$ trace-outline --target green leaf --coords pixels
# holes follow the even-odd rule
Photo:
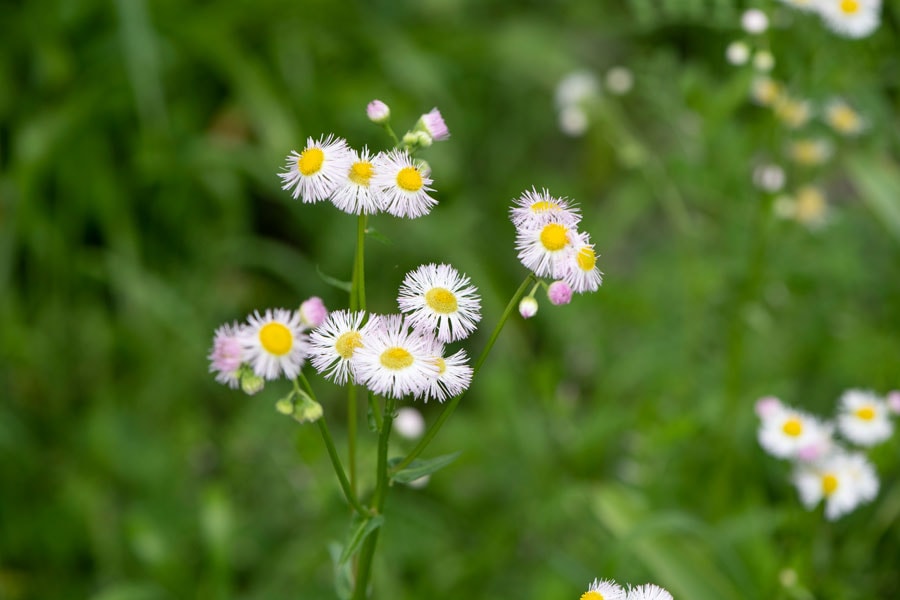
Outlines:
[[[459,451],[453,453],[439,456],[431,459],[416,459],[407,467],[395,473],[391,476],[391,480],[402,483],[408,483],[424,476],[429,475],[452,463],[462,453]],[[394,459],[391,461],[395,464],[399,463],[400,459]]]
[[[361,544],[369,535],[383,524],[384,518],[381,514],[362,519],[356,527],[352,530],[349,538],[338,560],[338,564],[342,565],[348,561],[350,557],[354,555]]]
[[[352,578],[351,565],[347,562],[340,562],[341,550],[340,544],[336,542],[332,542],[327,546],[330,554],[334,570],[335,588],[337,595],[340,600],[350,600],[352,593]]]
[[[380,232],[373,228],[366,228],[366,235],[377,241],[389,246],[393,244],[392,240]]]
[[[332,286],[349,293],[351,292],[352,286],[351,282],[343,281],[325,274],[321,270],[317,264],[316,269],[317,273],[324,282]]]
[[[900,240],[900,170],[887,160],[871,156],[859,156],[846,160],[850,174],[861,191],[864,200],[889,231]]]

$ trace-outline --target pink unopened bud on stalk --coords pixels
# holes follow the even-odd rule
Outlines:
[[[887,403],[889,410],[895,414],[900,414],[900,391],[893,391],[887,394]]]
[[[449,131],[439,110],[435,108],[429,112],[421,116],[419,122],[420,127],[431,136],[434,141],[439,141],[447,139],[450,135]]]
[[[573,292],[570,286],[565,281],[559,280],[561,281],[556,281],[549,285],[547,294],[551,303],[555,305],[564,305],[570,303],[572,298]]]
[[[320,326],[326,319],[328,312],[321,298],[313,296],[301,303],[299,310],[302,323],[310,328],[315,328]]]
[[[782,404],[778,398],[772,396],[768,396],[759,399],[754,407],[757,414],[761,419],[765,419],[773,415],[782,408]]]
[[[376,99],[367,104],[367,117],[373,122],[377,124],[384,124],[390,119],[390,109],[385,103]]]

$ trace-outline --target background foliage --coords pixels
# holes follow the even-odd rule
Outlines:
[[[217,385],[207,373],[206,355],[214,327],[258,308],[293,305],[313,294],[339,309],[347,299],[317,274],[349,278],[355,221],[324,205],[302,205],[280,190],[276,174],[287,151],[329,131],[379,150],[387,143],[363,113],[372,97],[388,102],[400,128],[437,104],[453,137],[428,151],[440,205],[430,217],[410,222],[380,216],[371,223],[391,244],[369,243],[369,306],[388,312],[403,273],[426,260],[451,262],[480,286],[488,331],[523,276],[506,213],[511,199],[534,184],[579,201],[607,277],[600,292],[511,323],[465,401],[428,453],[464,451],[423,489],[396,488],[390,498],[374,576],[379,598],[576,598],[594,576],[661,584],[683,599],[900,597],[900,442],[896,436],[875,454],[883,485],[877,500],[834,524],[801,509],[783,464],[764,455],[756,443],[753,402],[768,393],[827,417],[843,389],[862,386],[883,393],[900,386],[900,171],[897,166],[900,53],[900,11],[888,1],[877,34],[858,42],[835,37],[814,20],[783,11],[770,37],[778,77],[814,100],[843,94],[865,111],[875,126],[816,174],[836,208],[830,226],[816,232],[771,217],[771,200],[750,185],[754,164],[777,156],[786,135],[769,113],[746,100],[751,71],[726,64],[723,47],[739,36],[740,4],[733,0],[502,2],[498,0],[177,2],[173,0],[33,0],[0,6],[0,599],[334,598],[328,542],[344,538],[348,513],[316,432],[275,413],[279,384],[252,399]],[[634,71],[636,86],[626,97],[602,96],[585,137],[569,138],[558,132],[552,90],[574,68],[602,74],[618,63]],[[344,415],[339,389],[313,377],[339,438]],[[362,473],[373,459],[373,437],[364,439]]]

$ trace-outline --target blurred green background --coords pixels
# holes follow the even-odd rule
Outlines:
[[[334,598],[328,543],[344,539],[349,515],[317,431],[275,413],[284,381],[251,398],[214,383],[206,359],[215,326],[267,307],[291,307],[316,294],[332,309],[346,306],[346,297],[317,273],[349,280],[356,222],[327,204],[303,205],[278,188],[284,155],[325,132],[380,150],[389,142],[365,117],[365,103],[376,97],[388,103],[401,132],[434,105],[440,107],[453,137],[427,151],[440,204],[430,216],[410,222],[380,215],[369,221],[391,243],[368,242],[369,308],[389,313],[403,273],[426,261],[448,262],[470,275],[483,297],[484,326],[466,346],[476,356],[525,270],[516,260],[509,202],[532,185],[579,201],[606,278],[599,292],[509,323],[473,388],[425,456],[461,450],[461,458],[420,489],[394,486],[376,560],[374,582],[377,598],[577,598],[595,576],[664,586],[681,599],[900,598],[900,442],[896,436],[872,454],[883,484],[877,500],[833,524],[800,506],[785,464],[765,455],[756,443],[754,401],[767,393],[826,417],[845,388],[900,389],[900,35],[900,9],[890,1],[874,36],[848,41],[774,2],[742,3],[733,0],[521,1],[478,0],[326,1],[29,0],[0,7],[0,599]],[[772,215],[773,198],[750,183],[757,163],[778,161],[790,134],[747,96],[753,68],[728,65],[723,49],[740,37],[740,12],[751,5],[766,9],[776,26],[754,45],[770,44],[777,62],[773,75],[815,102],[840,94],[862,110],[873,126],[857,140],[836,139],[837,157],[813,171],[787,167],[788,187],[815,180],[825,188],[833,210],[828,226],[815,231]],[[589,105],[590,129],[575,139],[559,132],[554,97],[556,82],[575,69],[602,76],[616,64],[632,70],[635,87],[623,97],[604,92]],[[311,377],[342,449],[346,414],[342,390],[316,376]],[[371,478],[375,438],[362,437],[362,473]],[[418,406],[432,420],[439,405]],[[398,438],[392,454],[411,447]]]

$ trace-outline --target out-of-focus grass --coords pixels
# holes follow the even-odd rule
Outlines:
[[[0,598],[333,598],[328,542],[344,537],[348,515],[317,434],[276,414],[277,384],[252,399],[214,384],[205,357],[214,327],[261,307],[294,305],[313,294],[339,309],[347,300],[316,273],[348,278],[356,222],[325,205],[300,205],[277,187],[284,154],[329,131],[379,150],[386,142],[364,116],[363,106],[375,96],[389,103],[400,128],[437,104],[451,127],[452,139],[429,150],[440,206],[426,219],[404,221],[379,216],[370,223],[392,243],[368,243],[370,307],[387,313],[404,272],[425,261],[448,261],[470,275],[484,297],[485,328],[490,329],[525,272],[515,259],[508,201],[533,184],[578,200],[607,277],[600,292],[510,323],[472,390],[428,454],[463,450],[462,457],[423,489],[392,489],[375,572],[378,597],[576,597],[593,576],[662,584],[680,598],[803,598],[778,582],[785,568],[795,570],[799,584],[821,598],[890,598],[900,593],[894,567],[900,560],[897,439],[876,454],[883,489],[874,503],[833,524],[800,509],[785,468],[756,447],[752,402],[770,392],[826,417],[847,387],[897,388],[900,356],[897,129],[898,14],[888,5],[878,34],[856,43],[831,36],[808,18],[772,34],[777,76],[816,99],[845,94],[867,110],[875,126],[814,176],[827,183],[837,216],[819,233],[768,217],[766,200],[749,185],[753,163],[778,152],[784,133],[744,96],[750,74],[725,65],[722,48],[736,36],[740,7],[733,1],[523,3],[430,0],[426,2],[66,2],[38,0],[0,9],[0,581]],[[622,99],[606,95],[585,138],[569,139],[557,131],[552,86],[575,67],[602,73],[616,63],[630,67],[637,87]],[[343,396],[337,388],[313,376],[339,442],[343,437]],[[374,462],[374,439],[362,439],[361,473]],[[473,355],[487,339],[483,330],[471,341]],[[439,406],[420,407],[432,419]]]

